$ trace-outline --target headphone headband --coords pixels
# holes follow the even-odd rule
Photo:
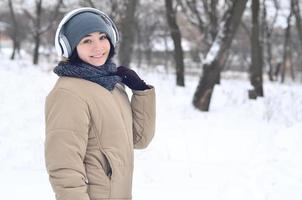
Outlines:
[[[113,33],[112,44],[115,48],[120,39],[117,27],[113,21],[108,15],[101,11],[97,9],[89,7],[83,7],[71,11],[65,15],[59,24],[55,35],[55,47],[59,56],[63,56],[63,57],[67,58],[71,55],[72,51],[72,50],[68,41],[66,37],[62,32],[62,30],[64,26],[72,17],[84,12],[91,12],[96,14],[99,15],[112,30]]]

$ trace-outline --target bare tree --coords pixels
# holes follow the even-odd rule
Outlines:
[[[218,30],[218,14],[217,10],[218,0],[210,0],[212,1],[203,0],[204,9],[209,19],[210,24],[209,31],[212,41],[214,40],[217,34]]]
[[[128,66],[130,65],[133,49],[133,45],[135,40],[135,32],[136,22],[135,18],[136,8],[139,0],[128,0],[124,3],[126,3],[126,14],[121,20],[121,26],[120,31],[122,36],[122,40],[120,44],[119,55],[119,63],[123,65]]]
[[[230,1],[225,1],[225,6],[219,5],[219,0],[203,0],[199,1],[193,0],[177,0],[179,1],[183,11],[191,25],[195,26],[199,30],[201,39],[200,44],[197,49],[196,48],[198,57],[200,52],[202,57],[206,57],[203,55],[207,55],[218,33],[219,25],[219,21],[224,16],[219,13],[224,13],[223,11],[230,6]],[[227,52],[223,63],[221,63],[221,69],[224,66],[230,54]],[[219,72],[216,82],[218,85],[220,82],[220,74]]]
[[[8,0],[8,4],[9,6],[10,12],[12,23],[12,29],[13,33],[12,34],[13,46],[13,50],[10,58],[12,59],[10,60],[14,60],[16,52],[18,52],[20,55],[20,44],[19,31],[19,27],[18,23],[16,19],[15,13],[13,5],[12,0]]]
[[[57,2],[52,12],[52,15],[48,21],[48,25],[42,26],[41,23],[42,15],[44,14],[42,4],[42,0],[36,0],[35,3],[35,15],[34,15],[27,9],[23,9],[23,10],[26,15],[31,21],[33,25],[31,31],[33,35],[34,43],[33,62],[33,64],[38,64],[39,58],[39,51],[41,39],[41,35],[42,35],[48,31],[52,26],[58,14],[60,6],[62,5],[63,0],[57,0]]]
[[[167,19],[170,29],[171,36],[174,44],[174,58],[176,66],[176,84],[179,86],[185,86],[184,73],[184,63],[183,59],[184,59],[182,46],[181,45],[181,34],[180,30],[178,26],[176,17],[177,13],[176,8],[178,7],[173,8],[173,1],[171,0],[165,0],[166,14]]]
[[[154,42],[159,35],[165,37],[166,33],[167,27],[165,19],[165,12],[164,3],[155,3],[152,1],[141,1],[138,6],[136,30],[137,34],[135,49],[137,54],[137,64],[139,68],[143,61],[144,55],[147,65],[150,66],[153,58],[152,54],[154,50],[153,48]],[[158,56],[156,59],[159,60]]]
[[[84,7],[88,6],[91,7],[98,9],[108,14],[113,20],[113,21],[119,25],[122,17],[123,17],[126,10],[126,5],[124,0],[104,0],[100,1],[94,0],[77,0],[79,6]]]
[[[210,49],[211,45],[215,39],[218,32],[219,12],[217,12],[218,8],[218,1],[220,0],[210,0],[212,1],[204,0],[200,1],[192,0],[178,0],[178,1],[182,8],[183,12],[186,16],[188,21],[195,27],[197,28],[202,36],[203,49],[203,53],[206,55]]]
[[[299,1],[297,0],[291,0],[291,1],[293,12],[295,16],[296,22],[296,26],[298,31],[298,35],[301,43],[302,45],[302,21],[301,17]]]
[[[263,97],[263,80],[262,76],[263,60],[262,49],[262,45],[260,41],[260,28],[259,21],[260,5],[260,1],[258,0],[252,0],[252,24],[251,45],[251,58],[250,77],[250,81],[253,88],[252,90],[249,90],[249,98],[252,99],[256,99],[258,95],[259,96]]]
[[[288,67],[293,67],[288,65],[291,65],[291,61],[289,59],[291,58],[290,54],[291,54],[290,44],[291,26],[291,21],[293,14],[293,10],[291,5],[291,7],[290,12],[287,18],[287,26],[285,30],[284,40],[283,51],[283,58],[281,66],[280,64],[281,70],[281,80],[282,84],[285,80],[285,75],[287,66]],[[278,75],[277,72],[276,75]]]
[[[212,94],[214,89],[214,86],[219,78],[222,64],[224,63],[227,55],[227,51],[230,46],[241,20],[242,15],[245,9],[246,4],[248,0],[233,0],[232,4],[225,14],[220,24],[221,29],[219,31],[213,43],[204,63],[202,76],[201,76],[193,98],[193,105],[198,109],[202,111],[208,111]]]
[[[278,1],[277,0],[273,0],[274,6],[276,11],[274,15],[273,19],[271,23],[270,24],[268,20],[267,13],[266,0],[263,0],[263,27],[264,35],[263,40],[264,38],[266,48],[266,52],[267,56],[266,57],[266,61],[269,67],[268,72],[269,79],[270,81],[274,81],[274,76],[273,69],[274,69],[272,61],[273,60],[272,47],[273,43],[272,41],[272,37],[274,25],[277,19],[279,12],[280,6]]]

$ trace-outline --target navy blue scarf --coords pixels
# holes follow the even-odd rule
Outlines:
[[[107,90],[112,91],[114,87],[117,82],[121,82],[122,79],[117,75],[116,76],[117,67],[116,69],[116,64],[114,63],[110,60],[108,60],[104,65],[97,67],[94,66],[89,64],[82,61],[72,62],[60,62],[54,69],[54,73],[55,73],[59,76],[64,76],[80,78],[90,81],[91,81],[100,85],[107,89]]]

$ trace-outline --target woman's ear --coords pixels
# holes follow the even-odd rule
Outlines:
[[[110,50],[107,60],[111,59],[115,54],[115,49],[110,40],[109,38],[108,40],[110,44]]]
[[[76,47],[69,58],[70,61],[72,62],[76,62],[81,61],[81,60],[78,55],[77,50],[77,49]]]

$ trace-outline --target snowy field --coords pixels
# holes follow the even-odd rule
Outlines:
[[[211,112],[203,113],[194,109],[191,104],[192,97],[198,81],[198,77],[186,77],[186,88],[180,88],[175,86],[174,76],[163,73],[147,72],[139,70],[139,74],[149,83],[153,84],[156,88],[157,94],[157,120],[156,135],[152,143],[146,150],[136,151],[133,196],[133,200],[185,200],[302,200],[302,85],[293,83],[282,84],[265,82],[265,97],[252,101],[247,99],[247,90],[251,88],[245,76],[239,76],[233,73],[224,73],[221,86],[216,86],[211,105]],[[0,56],[0,89],[1,93],[0,104],[0,176],[2,180],[0,183],[1,199],[10,200],[54,200],[54,196],[48,180],[44,165],[43,151],[44,135],[44,99],[56,80],[56,75],[46,69],[52,65],[32,66],[28,60],[10,61],[5,54]]]

